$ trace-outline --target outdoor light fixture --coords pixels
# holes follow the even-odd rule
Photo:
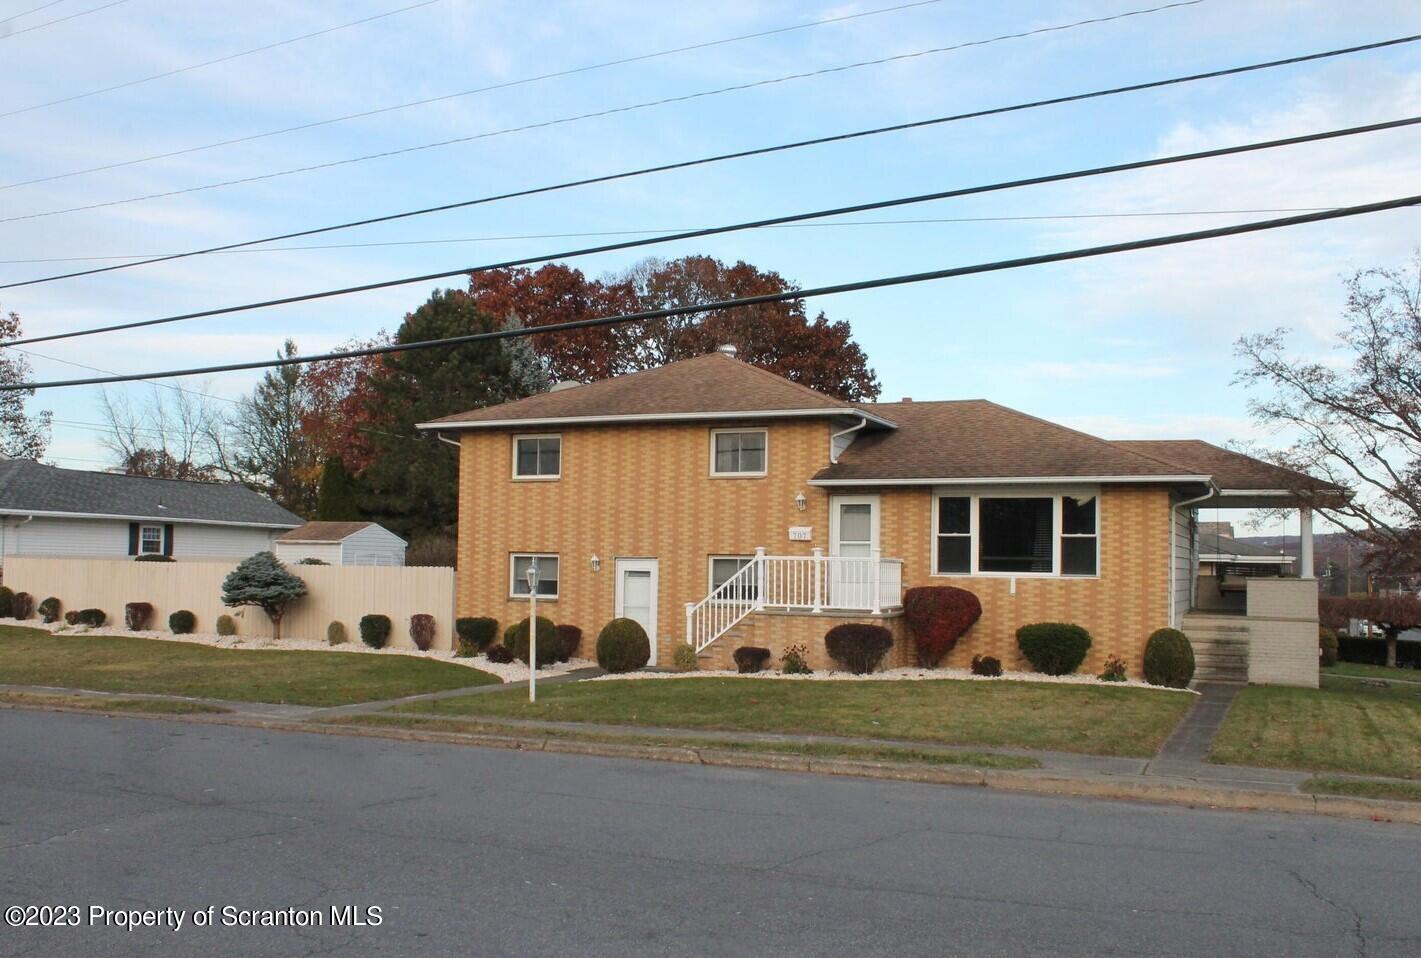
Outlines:
[[[528,659],[529,667],[529,702],[536,702],[537,640],[537,624],[536,601],[539,579],[538,560],[534,557],[530,562],[525,576],[529,591],[530,605],[530,633]]]
[[[594,553],[590,558],[590,564],[593,572],[600,572],[601,560],[599,556]]]
[[[802,492],[801,492],[796,495],[794,500],[797,510],[802,512],[806,510],[807,502],[806,498]]]

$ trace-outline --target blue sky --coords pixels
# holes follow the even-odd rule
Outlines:
[[[673,160],[1421,32],[1421,9],[1412,3],[1206,0],[1180,9],[185,196],[0,224],[0,260],[166,252]],[[884,386],[884,399],[984,397],[1106,436],[1266,440],[1247,419],[1247,393],[1232,385],[1236,336],[1281,325],[1294,328],[1300,351],[1327,356],[1343,300],[1340,277],[1360,267],[1403,264],[1417,244],[1415,209],[1211,243],[823,299],[811,307],[851,322]],[[1407,116],[1421,108],[1421,44],[1400,49],[655,176],[335,234],[329,242],[380,242],[702,226]],[[439,2],[206,69],[0,120],[0,185],[548,72],[892,5],[892,1],[680,4],[641,2]],[[229,179],[1149,7],[1149,0],[978,4],[946,1],[521,86],[115,170],[0,191],[0,218]],[[1142,213],[1347,205],[1414,193],[1420,131],[1405,131],[856,217],[852,220]],[[397,8],[415,0],[316,2],[130,0],[103,12],[0,40],[1,112],[187,65]],[[32,333],[64,330],[570,248],[581,240],[505,240],[212,256],[0,293]],[[806,286],[1018,256],[1267,217],[1243,214],[794,228],[655,247],[665,257],[698,251],[775,270]],[[269,356],[288,335],[307,353],[396,324],[429,293],[430,285],[34,347],[54,359],[125,371]],[[93,429],[56,425],[52,461],[100,469],[106,456]],[[82,387],[43,394],[36,403],[67,422],[100,422],[99,391]],[[227,374],[183,383],[230,399],[250,389],[253,374]],[[590,274],[627,267],[646,251],[575,260]],[[68,1],[8,24],[17,29],[98,4]],[[0,264],[4,280],[40,275],[63,264]],[[76,367],[35,357],[41,378],[71,376]],[[35,5],[3,0],[0,19]]]

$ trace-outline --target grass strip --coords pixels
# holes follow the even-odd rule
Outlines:
[[[51,695],[7,692],[0,694],[0,703],[23,706],[58,707],[106,712],[135,712],[155,714],[230,714],[230,709],[205,703],[177,699],[115,698],[68,695]]]
[[[1312,778],[1302,784],[1301,789],[1309,793],[1380,799],[1386,799],[1421,802],[1421,783],[1367,780],[1321,776]]]

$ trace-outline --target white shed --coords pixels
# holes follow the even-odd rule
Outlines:
[[[288,564],[298,563],[303,559],[316,559],[330,565],[365,566],[404,566],[406,541],[378,524],[367,522],[313,521],[283,534],[276,539],[274,546],[275,555]]]

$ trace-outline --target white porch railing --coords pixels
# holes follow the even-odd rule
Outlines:
[[[770,556],[760,547],[753,559],[698,603],[686,605],[686,639],[698,652],[709,646],[751,613],[765,609],[818,612],[825,611],[850,611],[876,613],[902,606],[902,560],[878,556],[877,550],[869,557],[826,556],[817,547],[812,556]]]

